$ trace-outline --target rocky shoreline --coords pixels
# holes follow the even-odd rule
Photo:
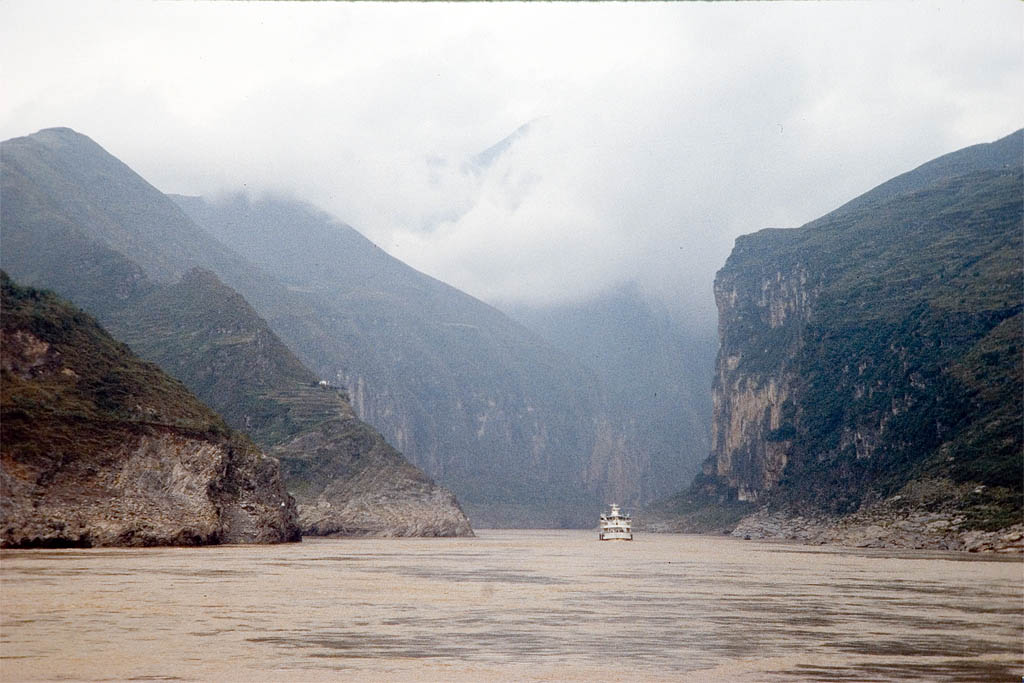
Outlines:
[[[302,504],[298,506],[300,526],[304,535],[311,536],[355,537],[365,536],[382,537],[471,537],[475,535],[453,494],[440,486],[432,485],[417,494],[409,493],[393,498],[379,493],[368,493],[334,498],[322,494],[313,504]]]
[[[962,528],[964,516],[953,513],[909,511],[897,515],[862,512],[842,518],[792,516],[763,508],[752,514],[744,517],[730,533],[735,537],[753,539],[782,539],[815,545],[837,545],[850,547],[926,549],[1013,554],[1024,554],[1024,523],[993,531],[970,530]]]
[[[186,546],[231,543],[275,543],[300,541],[296,504],[282,484],[278,464],[245,442],[188,436],[177,431],[143,427],[140,435],[123,434],[125,443],[47,468],[45,459],[26,460],[4,455],[0,476],[0,548]]]

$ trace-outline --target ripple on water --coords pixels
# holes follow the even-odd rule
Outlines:
[[[69,679],[244,679],[279,674],[281,680],[334,678],[407,679],[431,670],[437,677],[523,679],[536,669],[577,679],[679,679],[696,670],[725,672],[716,680],[1014,680],[1023,671],[1020,563],[951,561],[945,556],[907,558],[895,553],[846,553],[683,536],[645,536],[632,546],[597,544],[589,532],[482,532],[477,540],[318,540],[300,545],[193,549],[84,550],[4,553],[0,571],[3,582],[2,645],[4,678],[16,681],[42,669]]]

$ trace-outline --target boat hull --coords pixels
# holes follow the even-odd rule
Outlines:
[[[632,533],[630,532],[599,532],[599,540],[606,541],[616,540],[629,541],[633,540]]]

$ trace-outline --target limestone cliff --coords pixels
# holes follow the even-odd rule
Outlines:
[[[299,539],[295,502],[285,490],[277,461],[262,454],[248,439],[229,430],[222,420],[156,367],[137,360],[125,346],[114,341],[89,317],[44,292],[17,287],[4,275],[0,376],[3,386],[0,456],[0,544],[7,547],[182,545],[295,541]]]
[[[712,390],[712,457],[705,463],[704,474],[718,477],[736,491],[739,500],[753,502],[778,482],[786,465],[793,437],[799,374],[796,365],[802,342],[802,329],[810,319],[815,291],[808,283],[808,273],[803,263],[778,263],[759,261],[759,267],[723,269],[716,278],[714,291],[719,313],[719,335],[721,343]],[[732,258],[734,262],[755,251],[763,256],[763,248],[747,238],[739,238]],[[774,241],[784,241],[785,232],[769,236]]]
[[[935,547],[968,547],[974,531],[994,532],[1019,524],[1024,496],[1024,473],[1021,460],[1024,382],[1020,253],[1024,178],[1021,155],[1024,132],[999,141],[954,153],[881,186],[828,215],[796,230],[769,229],[740,238],[715,283],[720,341],[713,391],[712,451],[690,490],[663,504],[651,517],[655,527],[679,530],[731,529],[743,515],[762,507],[758,517],[738,526],[745,535],[761,528],[787,528],[777,519],[801,516],[826,529],[848,528],[844,519],[898,522],[910,530],[918,519],[950,525],[939,534],[919,534]]]

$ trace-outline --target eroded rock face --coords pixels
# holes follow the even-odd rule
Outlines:
[[[136,546],[299,541],[296,506],[283,485],[278,462],[264,455],[246,437],[230,431],[219,418],[178,383],[110,337],[91,318],[46,292],[18,287],[4,273],[0,378],[3,384],[0,447],[0,545],[5,547]]]
[[[299,540],[295,503],[282,486],[277,463],[251,448],[201,439],[168,431],[145,430],[149,433],[126,434],[123,443],[99,450],[91,456],[58,463],[44,460],[35,463],[4,457],[1,475],[2,546],[15,547],[195,545],[225,543],[269,543]]]
[[[735,489],[740,501],[754,502],[778,482],[785,468],[794,432],[799,378],[795,366],[802,340],[803,324],[810,318],[816,291],[809,284],[806,266],[798,262],[784,267],[759,270],[723,269],[715,280],[715,295],[719,313],[719,332],[721,343],[713,386],[712,453],[704,467],[705,475],[715,475]],[[745,237],[736,246],[736,254],[743,255]]]
[[[299,521],[303,534],[325,536],[474,536],[469,521],[452,493],[436,484],[421,471],[403,458],[373,429],[356,418],[344,404],[345,412],[274,447],[270,452],[280,459],[291,489],[298,501]]]

